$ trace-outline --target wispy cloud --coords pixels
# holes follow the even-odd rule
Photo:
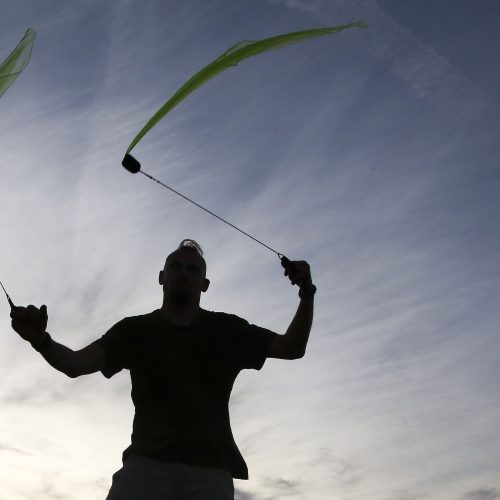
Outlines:
[[[494,500],[500,498],[500,491],[495,488],[483,487],[475,490],[472,490],[466,493],[463,498],[469,500]]]
[[[238,488],[235,488],[235,500],[253,500],[258,498],[257,494],[250,493],[243,491]]]
[[[302,497],[300,485],[300,480],[296,480],[292,481],[281,478],[264,477],[261,482],[263,486],[266,490],[270,491],[270,496],[264,497],[270,499],[275,498],[293,498]]]
[[[16,453],[24,455],[30,455],[30,453],[28,453],[10,445],[5,443],[0,443],[0,453],[5,452],[9,452]]]
[[[392,70],[409,84],[418,97],[425,98],[446,117],[452,120],[476,118],[480,115],[489,114],[494,109],[496,115],[500,110],[498,104],[489,98],[447,59],[414,35],[404,26],[388,14],[380,2],[365,0],[330,2],[322,0],[272,0],[273,3],[280,3],[290,8],[309,13],[313,17],[338,23],[353,16],[367,23],[370,28],[363,33],[362,41],[352,41],[357,47],[366,44],[366,50],[381,60],[388,62]]]

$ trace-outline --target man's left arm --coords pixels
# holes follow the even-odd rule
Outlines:
[[[298,359],[304,356],[313,320],[314,296],[316,289],[312,282],[310,267],[308,263],[304,261],[294,261],[285,266],[284,274],[288,277],[292,285],[297,285],[299,289],[300,302],[293,319],[284,335],[278,335],[269,346],[267,356],[272,358],[287,359]]]

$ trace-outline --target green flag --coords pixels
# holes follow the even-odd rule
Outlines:
[[[359,22],[354,22],[349,24],[289,33],[255,41],[242,41],[231,47],[216,59],[198,72],[179,88],[175,93],[154,115],[146,124],[133,140],[126,151],[127,155],[142,138],[150,130],[169,112],[190,94],[202,85],[226,69],[235,66],[243,60],[268,51],[303,41],[320,36],[336,33],[346,29],[355,27],[365,28],[366,24]]]
[[[23,70],[29,62],[31,55],[36,33],[33,29],[27,29],[26,33],[15,49],[12,52],[0,65],[0,98]]]

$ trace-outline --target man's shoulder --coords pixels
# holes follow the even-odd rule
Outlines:
[[[202,320],[231,325],[232,324],[243,324],[247,323],[247,321],[235,314],[218,311],[214,311],[206,310],[202,309]]]
[[[158,321],[159,310],[155,310],[148,313],[138,315],[130,316],[125,317],[119,321],[114,325],[114,328],[128,329],[129,328],[135,328],[142,325],[147,325],[154,322]]]

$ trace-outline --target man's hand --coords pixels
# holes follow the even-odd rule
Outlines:
[[[10,315],[12,319],[11,325],[14,330],[25,340],[31,343],[36,343],[42,340],[47,326],[48,318],[47,309],[46,305],[42,305],[39,309],[33,305],[29,305],[28,307],[17,307],[11,311]]]
[[[288,277],[292,285],[298,285],[300,289],[307,288],[312,286],[312,279],[309,264],[305,261],[289,261],[289,263],[281,263],[285,270],[284,275]]]

